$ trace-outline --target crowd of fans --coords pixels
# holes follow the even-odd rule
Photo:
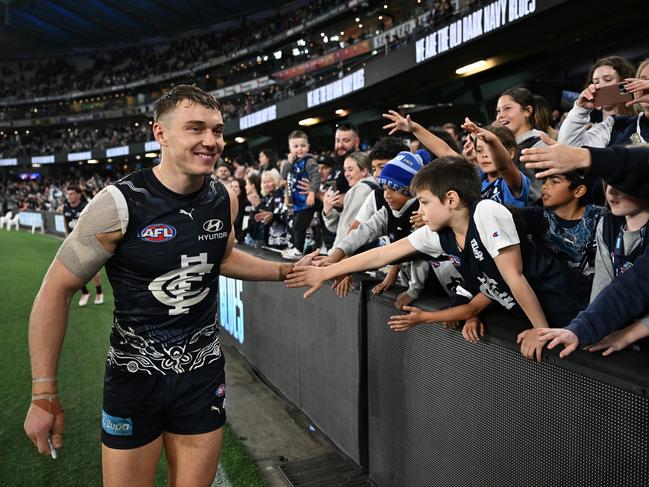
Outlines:
[[[587,84],[560,125],[546,100],[523,87],[510,88],[499,95],[494,121],[483,129],[467,118],[460,128],[452,124],[428,129],[400,112],[388,110],[384,134],[367,134],[376,141],[368,152],[362,152],[358,129],[346,123],[338,124],[332,152],[312,153],[306,132],[294,131],[287,135],[285,159],[269,148],[261,151],[255,164],[218,162],[213,174],[239,199],[239,213],[234,223],[236,239],[240,244],[279,250],[286,259],[297,259],[314,250],[321,251],[320,267],[306,269],[294,282],[313,286],[329,277],[336,277],[336,291],[344,297],[352,282],[348,271],[372,268],[395,261],[402,262],[385,268],[385,279],[373,289],[379,293],[400,281],[406,289],[395,302],[397,308],[408,306],[433,282],[450,296],[453,307],[432,313],[413,308],[389,322],[394,330],[404,330],[424,322],[462,323],[465,339],[476,342],[485,332],[479,313],[494,302],[528,320],[535,328],[520,333],[521,352],[528,358],[540,360],[544,342],[566,345],[564,356],[578,344],[609,354],[649,335],[649,319],[641,313],[631,316],[616,329],[588,311],[603,301],[618,307],[608,290],[628,274],[635,275],[634,263],[644,254],[649,214],[645,180],[618,168],[634,153],[623,146],[646,144],[649,137],[649,59],[636,67],[621,57],[606,57],[595,63],[589,73]],[[47,180],[40,187],[33,182],[3,182],[4,190],[20,209],[52,209],[60,205],[61,185]],[[632,100],[597,103],[604,89],[623,82]],[[565,168],[537,174],[523,163],[527,161],[560,161]],[[107,181],[79,182],[89,196]],[[590,173],[582,172],[581,160],[594,166]],[[414,260],[403,259],[416,250],[420,252]],[[567,326],[557,332],[548,325]]]
[[[0,179],[0,209],[3,215],[10,211],[15,214],[21,211],[61,211],[64,202],[66,189],[73,186],[80,188],[85,199],[90,200],[97,192],[110,183],[110,179],[95,173],[92,177],[72,176],[57,178],[46,178],[24,179],[4,178]]]
[[[461,130],[451,125],[429,130],[397,111],[385,113],[387,136],[379,139],[367,153],[359,151],[360,138],[352,126],[339,126],[332,154],[311,155],[307,135],[297,130],[288,135],[288,158],[280,162],[272,151],[261,151],[257,167],[219,165],[215,174],[239,196],[241,212],[236,223],[237,239],[243,244],[281,249],[284,258],[299,258],[314,249],[321,249],[320,267],[304,270],[294,284],[314,286],[334,276],[336,291],[344,297],[352,280],[347,273],[401,260],[417,249],[418,258],[385,268],[385,279],[373,290],[379,293],[399,280],[406,288],[394,304],[400,309],[411,304],[433,281],[450,295],[454,307],[433,313],[407,307],[410,313],[393,317],[390,324],[394,330],[405,330],[424,322],[460,323],[466,340],[478,341],[485,331],[479,313],[494,301],[507,311],[526,317],[534,327],[519,334],[520,351],[528,358],[540,360],[544,343],[565,344],[564,357],[579,344],[608,355],[649,335],[649,320],[642,314],[630,317],[616,329],[589,313],[589,301],[611,300],[609,290],[621,275],[634,272],[634,262],[644,253],[649,214],[644,182],[624,174],[612,177],[609,169],[635,151],[622,149],[627,144],[645,144],[649,133],[649,61],[642,62],[637,69],[621,57],[599,59],[589,74],[589,82],[560,126],[553,130],[555,117],[543,99],[520,86],[507,90],[500,95],[493,124],[483,128],[466,119]],[[548,173],[541,179],[523,163],[539,153],[552,161],[565,152],[574,156],[573,170]],[[624,81],[635,100],[608,104],[596,110],[599,89]],[[606,162],[590,173],[575,170],[582,145],[588,145],[588,159]],[[357,254],[387,244],[379,253]],[[394,136],[409,133],[407,141]],[[549,326],[566,326],[557,331]]]
[[[95,128],[91,126],[77,126],[73,128],[52,128],[46,129],[40,128],[9,131],[0,133],[0,158],[5,158],[74,152],[107,148],[148,141],[152,138],[149,124],[145,121],[139,122],[129,121],[119,125],[111,124]]]

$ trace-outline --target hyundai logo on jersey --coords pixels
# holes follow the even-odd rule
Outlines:
[[[138,235],[141,239],[150,242],[159,243],[168,241],[174,238],[177,232],[173,226],[161,223],[154,223],[156,224],[151,224],[143,228]]]

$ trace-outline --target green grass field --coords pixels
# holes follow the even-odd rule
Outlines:
[[[59,367],[59,392],[66,415],[64,445],[56,461],[38,454],[23,430],[24,417],[30,401],[30,373],[27,338],[29,313],[43,276],[58,248],[60,241],[46,236],[1,230],[0,235],[0,384],[0,486],[101,486],[101,463],[100,424],[104,366],[112,317],[112,293],[104,273],[102,282],[106,299],[104,305],[93,305],[92,301],[84,308],[77,307],[78,293],[73,300],[67,332]],[[233,485],[249,486],[264,485],[259,472],[230,430],[226,428],[225,447],[220,460]],[[157,473],[155,486],[167,485],[166,465],[163,459]]]

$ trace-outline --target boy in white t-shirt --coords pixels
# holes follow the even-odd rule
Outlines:
[[[494,300],[511,313],[524,313],[534,328],[546,327],[546,313],[553,323],[568,323],[587,304],[588,296],[574,295],[574,289],[582,289],[571,280],[579,277],[557,260],[541,252],[528,241],[520,238],[511,213],[499,203],[489,200],[480,200],[480,182],[473,165],[463,157],[448,156],[437,159],[419,171],[411,183],[423,210],[427,225],[400,240],[382,248],[370,250],[328,267],[309,267],[295,268],[286,281],[289,287],[310,286],[304,297],[313,293],[326,281],[342,274],[377,268],[419,251],[437,257],[444,255],[460,261],[460,272],[464,280],[464,289],[473,296],[470,303],[441,311],[427,312],[411,307],[406,307],[410,314],[391,318],[390,325],[394,330],[405,330],[419,323],[467,320],[465,335],[477,340],[482,328],[476,316]],[[543,346],[534,330],[528,329],[519,334],[518,341],[525,358],[541,360]],[[539,301],[546,303],[545,313]],[[523,275],[524,266],[529,277]]]

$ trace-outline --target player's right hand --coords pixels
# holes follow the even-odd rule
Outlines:
[[[64,430],[64,415],[62,407],[57,397],[52,399],[43,399],[33,400],[28,410],[24,424],[24,429],[27,435],[37,448],[39,453],[48,455],[51,453],[48,443],[48,438],[51,433],[51,439],[53,447],[57,449],[62,446],[62,434]]]

